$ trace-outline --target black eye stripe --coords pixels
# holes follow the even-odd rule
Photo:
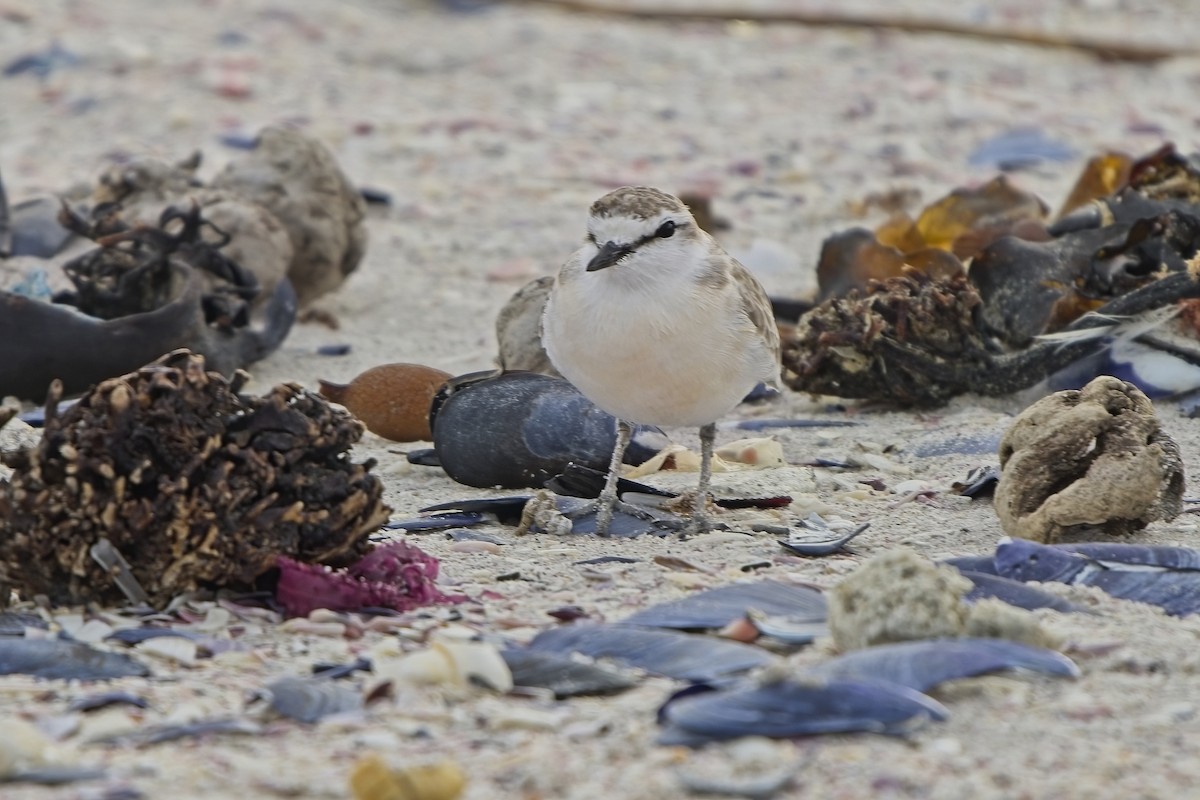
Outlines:
[[[660,235],[663,226],[661,224],[658,229],[654,232],[641,237],[629,246],[628,250],[634,250],[649,242],[653,241],[660,238],[668,238]],[[669,220],[667,222],[672,222],[673,226],[672,235],[688,223],[680,223]]]

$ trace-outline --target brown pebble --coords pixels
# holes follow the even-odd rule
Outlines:
[[[429,441],[433,438],[429,425],[429,408],[436,391],[451,377],[448,373],[427,366],[405,363],[394,363],[374,367],[360,374],[348,384],[338,384],[319,380],[319,393],[328,400],[341,404],[362,421],[369,431],[384,438],[400,442]]]

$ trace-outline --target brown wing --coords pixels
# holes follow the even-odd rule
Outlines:
[[[742,305],[750,321],[754,326],[773,356],[775,362],[779,364],[781,347],[779,334],[767,294],[755,277],[743,266],[731,257],[733,278],[741,300]],[[778,372],[772,379],[778,383]]]

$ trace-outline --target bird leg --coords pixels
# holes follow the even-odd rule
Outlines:
[[[608,537],[617,498],[617,482],[625,451],[631,438],[633,426],[627,421],[618,419],[616,441],[605,485],[597,501],[596,534],[602,537]]]
[[[688,533],[693,535],[706,532],[708,528],[706,513],[711,477],[711,471],[716,429],[716,423],[711,423],[700,428],[701,458],[699,483],[695,499],[692,520]]]

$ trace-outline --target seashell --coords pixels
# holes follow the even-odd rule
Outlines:
[[[70,702],[68,706],[68,711],[77,712],[89,712],[106,708],[115,705],[129,705],[139,708],[149,708],[149,703],[143,698],[126,691],[112,691],[81,696]]]
[[[175,637],[159,637],[146,640],[136,645],[134,649],[139,653],[143,653],[170,662],[184,666],[194,666],[197,660],[198,652],[198,646],[196,642],[187,639]]]
[[[264,732],[261,726],[249,720],[241,718],[222,717],[178,724],[145,725],[132,730],[124,730],[106,734],[88,739],[86,743],[99,744],[118,744],[138,747],[175,741],[180,739],[218,734],[247,735],[259,735]]]
[[[622,624],[586,624],[578,623],[540,632],[529,644],[529,649],[561,653],[579,653],[595,659],[607,658],[627,666],[643,669],[651,673],[681,680],[706,682],[766,665],[776,658],[762,649],[737,642],[667,630],[644,629]]]
[[[820,533],[823,537],[818,539],[798,538],[795,531],[791,532],[788,539],[781,539],[779,543],[783,548],[795,554],[810,557],[822,557],[842,550],[846,544],[870,527],[870,523],[864,523],[852,528],[840,536],[818,515],[814,513],[800,523],[802,528]]]
[[[796,748],[791,742],[777,742],[761,737],[745,737],[722,748],[709,747],[693,755],[675,770],[680,783],[693,795],[716,795],[747,798],[751,800],[769,800],[792,785],[796,775],[808,760],[799,756]]]
[[[0,636],[24,636],[27,629],[48,630],[48,623],[38,614],[28,612],[0,611]]]
[[[1079,677],[1080,671],[1073,661],[1055,651],[1001,639],[961,638],[932,640],[883,645],[850,652],[809,668],[804,674],[827,680],[883,681],[923,692],[947,681],[1003,671],[1022,670],[1072,678]]]
[[[193,631],[173,628],[145,627],[138,628],[125,628],[114,631],[106,637],[106,641],[116,641],[128,645],[136,645],[152,639],[166,637],[174,637],[198,641],[202,639],[202,635]]]
[[[355,800],[456,800],[463,794],[468,778],[457,763],[449,760],[427,765],[420,765],[397,769],[389,768],[378,755],[371,754],[360,758],[353,768],[350,778],[350,785]]]
[[[441,389],[432,406],[431,421],[435,451],[442,467],[451,478],[463,484],[476,487],[539,488],[573,462],[606,471],[615,445],[616,420],[595,406],[565,380],[528,372],[502,373],[474,373],[452,379]],[[637,426],[625,457],[626,463],[639,464],[670,443],[667,436],[654,426]]]
[[[0,639],[0,674],[25,674],[47,679],[105,680],[132,676],[141,678],[150,672],[145,666],[125,655],[101,651],[83,643],[54,639],[31,639],[4,637]]]
[[[403,684],[445,686],[464,688],[471,684],[485,687],[501,694],[507,693],[513,689],[513,675],[496,646],[482,642],[434,640],[428,649],[402,655],[397,658],[374,658],[374,671],[378,676]]]
[[[621,624],[640,626],[697,630],[720,628],[742,617],[751,609],[771,617],[786,617],[794,621],[824,622],[827,615],[826,602],[821,593],[813,589],[772,581],[728,585],[693,594],[678,600],[665,602],[642,610],[623,620]]]
[[[760,686],[697,694],[670,702],[661,712],[665,727],[658,740],[659,744],[696,746],[709,742],[748,736],[783,738],[828,733],[869,732],[894,735],[905,734],[931,720],[945,720],[950,714],[944,706],[923,694],[898,685],[871,681],[833,680],[808,682],[780,681]]]
[[[543,688],[552,691],[557,699],[583,695],[600,695],[617,693],[636,685],[636,680],[629,674],[570,656],[554,652],[515,647],[502,650],[501,654],[512,673],[515,686]]]
[[[1007,577],[1022,581],[1054,581],[1073,585],[1094,586],[1117,598],[1158,606],[1171,616],[1186,616],[1200,611],[1200,573],[1193,569],[1167,569],[1136,563],[1102,562],[1064,548],[1047,546],[1024,540],[1013,540],[1005,538],[997,547],[995,558],[997,571]],[[1182,554],[1168,555],[1164,553],[1156,557],[1186,559]],[[1141,554],[1143,560],[1154,559],[1155,555]],[[1111,550],[1096,550],[1111,554]]]
[[[1056,549],[1079,554],[1095,560],[1110,567],[1119,565],[1158,567],[1181,571],[1200,570],[1200,550],[1174,546],[1160,546],[1105,542],[1058,544]]]
[[[1081,608],[1059,597],[1032,587],[1018,581],[1000,576],[960,569],[960,573],[972,582],[973,588],[962,598],[966,602],[973,602],[979,599],[991,597],[1011,605],[1028,610],[1047,608],[1066,613],[1079,612]]]
[[[429,441],[433,438],[430,428],[430,409],[433,398],[441,386],[453,376],[440,370],[417,364],[393,363],[373,367],[358,375],[349,384],[339,384],[321,380],[319,393],[327,399],[341,404],[362,421],[370,431],[384,438],[400,442]]]
[[[746,621],[752,626],[756,633],[789,645],[802,645],[811,643],[817,638],[830,635],[828,626],[824,620],[801,619],[797,620],[786,617],[768,615],[755,609],[749,609],[746,615]]]
[[[288,676],[272,682],[259,692],[258,698],[264,700],[271,711],[282,716],[305,723],[314,723],[329,715],[357,711],[363,708],[362,695],[350,688],[323,677],[311,678]]]

